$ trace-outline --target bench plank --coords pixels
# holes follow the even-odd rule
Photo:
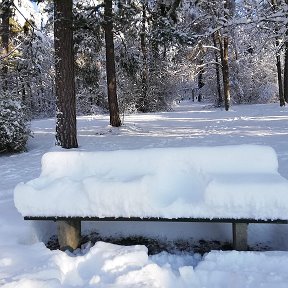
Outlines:
[[[57,221],[69,219],[77,219],[83,221],[101,221],[99,222],[108,221],[116,221],[131,222],[135,221],[144,222],[189,222],[224,223],[249,223],[262,224],[260,223],[266,224],[270,223],[279,224],[288,224],[288,220],[278,219],[264,219],[266,220],[261,219],[245,218],[241,219],[225,218],[211,218],[213,219],[205,218],[171,218],[151,217],[147,217],[143,218],[139,217],[96,217],[95,216],[91,217],[72,217],[50,216],[24,216],[24,220],[41,220],[46,221],[48,220],[53,221]]]

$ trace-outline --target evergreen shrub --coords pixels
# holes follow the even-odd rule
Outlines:
[[[0,96],[0,153],[7,152],[18,152],[25,151],[25,148],[28,138],[31,134],[29,126],[29,120],[28,120],[23,106],[20,101],[8,96],[7,93],[2,92]]]

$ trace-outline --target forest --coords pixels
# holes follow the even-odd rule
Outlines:
[[[208,103],[227,111],[235,104],[253,104],[277,102],[283,107],[288,100],[288,0],[231,0],[219,1],[197,0],[124,0],[88,1],[57,0],[51,1],[3,0],[0,4],[1,23],[0,86],[0,152],[24,151],[28,137],[31,133],[29,126],[31,119],[52,117],[56,116],[56,144],[64,148],[77,147],[76,130],[76,115],[87,115],[105,113],[110,113],[110,124],[117,127],[121,125],[120,115],[161,111],[169,111],[175,101],[188,100]]]
[[[198,288],[288,287],[288,152],[287,148],[288,58],[288,0],[0,0],[0,284],[2,288],[21,287],[38,288],[81,287]],[[69,225],[79,241],[69,249],[62,240]]]

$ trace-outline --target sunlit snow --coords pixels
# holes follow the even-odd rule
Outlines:
[[[64,151],[46,153],[42,158],[42,167],[41,176],[26,183],[19,183],[15,189],[15,205],[23,216],[53,216],[114,217],[153,217],[176,218],[184,217],[201,218],[253,218],[265,220],[270,219],[288,219],[288,181],[277,173],[278,167],[277,155],[273,149],[267,146],[257,145],[228,145],[212,147],[193,147],[163,148],[89,152]]]
[[[276,288],[287,287],[288,283],[287,269],[288,263],[287,225],[261,224],[249,225],[249,245],[255,245],[260,242],[270,248],[270,252],[259,252],[213,251],[204,255],[183,253],[170,254],[165,252],[152,256],[148,256],[146,247],[141,245],[128,247],[99,242],[93,247],[88,243],[73,254],[56,250],[51,252],[41,241],[46,240],[55,232],[55,224],[51,222],[45,223],[24,221],[14,206],[13,193],[15,186],[21,182],[27,182],[39,176],[41,171],[41,157],[48,152],[55,152],[62,150],[54,146],[54,127],[55,123],[53,119],[32,121],[34,137],[30,139],[27,153],[0,156],[1,181],[0,186],[0,286],[7,288],[14,287],[44,288],[67,287],[174,287],[228,287],[263,287]],[[235,106],[228,112],[184,102],[172,112],[152,114],[124,115],[124,126],[116,129],[109,126],[109,117],[101,115],[86,117],[78,117],[78,139],[80,146],[77,151],[88,151],[92,152],[175,147],[208,147],[247,144],[270,146],[275,150],[279,161],[279,171],[281,176],[288,178],[287,125],[288,116],[286,108],[280,108],[278,104]],[[86,232],[93,228],[104,235],[120,234],[137,234],[168,239],[186,239],[190,237],[196,239],[231,240],[231,225],[210,224],[134,223],[85,223],[83,228]]]

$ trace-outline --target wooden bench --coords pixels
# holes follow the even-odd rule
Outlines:
[[[288,224],[288,220],[275,219],[273,220],[269,219],[265,220],[247,219],[226,219],[214,218],[210,219],[206,218],[170,218],[172,219],[164,218],[156,218],[124,217],[117,217],[119,218],[109,217],[102,218],[96,217],[45,217],[25,216],[24,219],[27,220],[48,220],[57,221],[58,227],[58,239],[61,250],[75,250],[79,245],[81,237],[81,221],[99,221],[97,222],[105,221],[123,221],[128,222],[132,221],[143,222],[179,222],[188,222],[193,223],[197,222],[210,223],[231,223],[232,225],[233,249],[239,251],[247,251],[248,247],[248,224],[256,223],[261,224],[273,223],[278,224]]]
[[[42,171],[40,177],[25,183],[21,183],[16,186],[14,194],[15,205],[25,220],[52,220],[58,222],[58,238],[61,249],[76,249],[80,243],[82,221],[116,221],[197,222],[232,223],[233,244],[234,250],[247,250],[247,228],[249,223],[270,223],[287,224],[288,214],[288,181],[278,173],[278,163],[275,151],[271,147],[252,145],[238,145],[234,146],[167,148],[111,151],[101,152],[84,152],[68,151],[46,153],[42,158]]]

